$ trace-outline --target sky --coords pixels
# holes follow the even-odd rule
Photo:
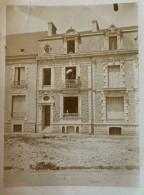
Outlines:
[[[119,9],[116,13],[113,9],[113,4],[106,5],[74,6],[15,6],[7,6],[6,21],[6,28],[7,34],[16,34],[30,32],[48,31],[48,22],[53,22],[57,28],[57,33],[63,33],[71,27],[79,31],[91,30],[92,26],[92,20],[97,20],[99,24],[99,28],[102,29],[108,28],[112,23],[118,27],[133,26],[138,25],[138,7],[136,3],[125,3],[123,4],[119,4]]]

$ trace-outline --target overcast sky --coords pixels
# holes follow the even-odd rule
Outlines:
[[[104,5],[82,6],[68,6],[50,7],[44,6],[46,7],[34,6],[7,6],[7,34],[16,34],[28,32],[47,31],[48,29],[48,22],[51,21],[54,23],[57,28],[57,33],[62,33],[71,27],[75,28],[77,31],[90,30],[92,25],[91,22],[93,20],[97,20],[99,24],[100,29],[108,28],[111,24],[115,24],[118,27],[138,25],[138,8],[136,3],[128,3],[124,4],[119,4],[119,11],[115,12],[113,9],[113,5]]]

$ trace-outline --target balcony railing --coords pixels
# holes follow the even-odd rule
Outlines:
[[[66,83],[65,81],[66,84],[66,88],[80,88],[81,86],[81,81],[77,79],[66,79]]]
[[[15,87],[26,87],[27,86],[25,81],[23,80],[19,80],[17,81],[13,81],[13,82],[12,86]]]
[[[26,114],[25,112],[13,112],[12,115],[13,118],[24,118]]]
[[[63,117],[74,117],[79,116],[78,113],[63,113]]]

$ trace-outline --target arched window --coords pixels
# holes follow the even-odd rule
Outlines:
[[[77,125],[76,129],[76,133],[79,133],[79,127]]]
[[[65,133],[65,127],[63,125],[62,129],[62,133]]]

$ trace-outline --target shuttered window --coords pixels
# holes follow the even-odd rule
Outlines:
[[[107,99],[106,97],[107,112],[107,117],[108,121],[109,119],[112,120],[110,119],[118,120],[116,119],[120,120],[120,119],[122,120],[124,116],[124,98],[122,97],[108,97]]]
[[[15,70],[15,79],[14,77],[15,84],[20,85],[22,85],[25,80],[25,67],[16,67]]]
[[[108,69],[108,78],[109,88],[119,88],[120,86],[120,66],[109,66]]]
[[[25,100],[25,96],[13,96],[12,101],[12,116],[14,117],[18,117],[19,118],[20,117],[24,117],[25,115],[26,109]]]

